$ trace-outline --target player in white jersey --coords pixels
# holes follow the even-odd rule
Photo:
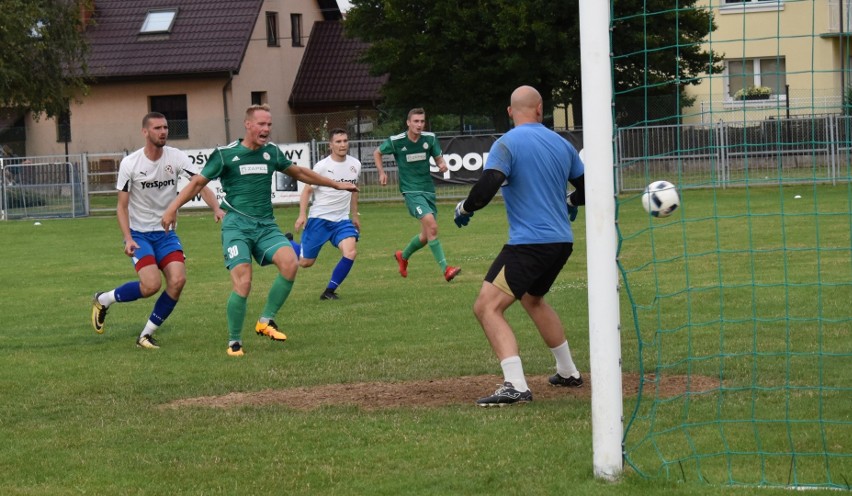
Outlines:
[[[300,198],[300,212],[295,224],[296,231],[304,229],[300,244],[295,243],[294,246],[300,255],[299,265],[304,268],[313,266],[323,245],[329,241],[341,251],[341,257],[334,269],[326,289],[320,296],[321,300],[339,300],[336,290],[350,272],[357,254],[356,243],[359,238],[360,224],[358,209],[358,191],[352,192],[321,186],[312,186],[306,184]],[[343,129],[335,128],[330,131],[330,155],[316,164],[313,169],[317,174],[335,181],[352,183],[357,185],[361,168],[360,160],[348,155],[349,147],[348,133]],[[308,215],[308,203],[313,198]]]
[[[125,303],[156,294],[162,286],[161,270],[166,280],[166,288],[157,300],[147,323],[136,341],[137,347],[156,350],[159,346],[153,335],[175,307],[186,281],[185,258],[180,241],[174,231],[166,232],[161,225],[161,218],[165,210],[178,193],[178,176],[182,173],[189,177],[201,172],[182,151],[165,145],[168,135],[168,122],[163,114],[151,112],[142,119],[142,133],[146,140],[145,146],[125,157],[120,163],[116,187],[118,191],[117,218],[124,242],[123,252],[132,259],[139,280],[128,282],[109,291],[96,293],[92,305],[92,325],[97,333],[103,333],[105,317],[108,309],[115,302]],[[217,203],[215,193],[206,187],[200,194],[204,202],[214,210],[214,217],[217,222],[225,215]]]

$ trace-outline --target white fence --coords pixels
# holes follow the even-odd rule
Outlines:
[[[618,192],[640,191],[652,180],[666,179],[685,187],[725,188],[743,184],[816,181],[833,183],[849,181],[852,156],[852,117],[838,114],[782,119],[772,118],[739,123],[721,122],[703,125],[628,127],[616,129],[615,150],[616,184]],[[0,159],[3,180],[0,190],[0,219],[85,216],[92,212],[111,212],[115,210],[116,178],[120,162],[125,153],[113,153]],[[442,146],[450,171],[435,182],[438,200],[463,199],[480,173],[495,135],[442,137]],[[358,140],[350,142],[350,154],[361,160],[363,166],[359,185],[361,202],[399,201],[397,168],[389,156],[383,167],[388,176],[388,184],[380,187],[372,153],[382,140]],[[310,165],[327,155],[327,142],[310,142]],[[578,149],[582,148],[582,133],[572,133],[567,136]]]
[[[662,126],[618,129],[616,139],[616,179],[618,192],[642,190],[652,180],[664,179],[679,183],[681,187],[724,188],[743,184],[811,182],[815,181],[836,183],[850,180],[850,140],[852,136],[852,117],[833,114],[803,118],[773,119],[736,123],[721,122],[706,125],[684,126]]]

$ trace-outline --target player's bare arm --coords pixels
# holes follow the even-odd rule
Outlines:
[[[129,200],[130,196],[129,192],[123,191],[118,191],[117,212],[117,220],[123,236],[124,252],[127,256],[133,256],[138,245],[133,239],[130,231],[129,222]]]
[[[350,206],[350,213],[351,221],[355,227],[359,232],[361,231],[360,218],[358,207],[358,199],[359,193],[354,191],[351,195]]]
[[[387,183],[387,176],[383,169],[382,154],[377,147],[373,154],[375,166],[376,166],[379,176],[379,182],[381,186],[385,186]]]
[[[171,203],[164,212],[161,224],[166,231],[173,229],[176,223],[177,213],[178,209],[201,192],[203,188],[205,189],[210,180],[200,174],[195,174],[188,184]]]
[[[298,232],[305,226],[307,219],[308,204],[309,204],[313,189],[310,185],[306,184],[303,189],[300,199],[300,211],[293,228]]]
[[[210,207],[214,214],[214,219],[216,223],[220,222],[226,213],[220,208],[220,207],[215,194],[210,188],[205,186],[201,189],[200,193],[203,201]]]
[[[306,168],[294,165],[286,168],[284,171],[287,175],[304,183],[330,187],[338,190],[355,191],[359,191],[356,185],[351,183],[334,181],[322,176],[311,170]]]
[[[200,192],[203,201],[210,207],[214,214],[215,223],[219,223],[226,213],[220,208],[219,203],[213,190],[205,186]],[[197,174],[188,174],[190,180]]]
[[[437,165],[440,172],[443,173],[447,171],[448,169],[447,165],[442,154],[439,156],[435,158],[436,165]]]

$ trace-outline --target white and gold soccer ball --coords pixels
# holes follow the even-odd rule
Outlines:
[[[651,183],[645,189],[642,196],[642,203],[645,210],[654,217],[666,217],[672,214],[680,205],[680,199],[676,187],[670,182],[664,180],[660,180]]]

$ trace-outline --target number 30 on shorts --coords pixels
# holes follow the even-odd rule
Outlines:
[[[236,257],[239,253],[239,251],[238,246],[234,245],[227,248],[229,259],[232,259]]]

